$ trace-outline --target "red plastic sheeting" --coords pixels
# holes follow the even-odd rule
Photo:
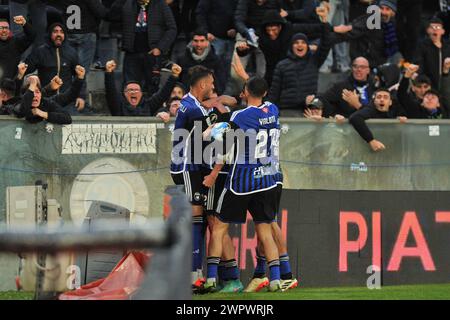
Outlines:
[[[83,286],[79,289],[61,294],[58,299],[61,300],[129,300],[132,294],[136,292],[145,276],[145,267],[150,257],[150,254],[141,252],[131,252],[121,259],[121,260],[113,270],[106,278],[98,280]]]

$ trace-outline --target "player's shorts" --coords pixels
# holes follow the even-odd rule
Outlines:
[[[225,183],[227,178],[227,174],[219,174],[214,185],[210,188],[208,190],[206,195],[207,195],[206,207],[205,210],[207,215],[214,215],[216,214],[216,210],[219,199],[225,187]]]
[[[224,189],[218,203],[217,209],[216,210],[218,219],[226,223],[242,224],[246,222],[247,212],[248,210],[252,216],[253,220],[256,224],[261,223],[270,223],[274,221],[277,209],[277,188],[273,188],[268,190],[245,195],[237,195],[227,189]]]
[[[282,184],[277,184],[276,191],[277,195],[276,196],[277,205],[276,208],[276,212],[274,220],[271,222],[278,222],[279,217],[281,213],[281,198],[282,194],[283,186]]]
[[[204,176],[202,171],[187,171],[182,173],[172,174],[172,178],[173,182],[177,185],[185,185],[185,191],[191,204],[194,205],[203,206],[205,202],[207,189],[203,184]]]

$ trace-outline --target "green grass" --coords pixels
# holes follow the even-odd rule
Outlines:
[[[347,288],[299,288],[281,293],[272,293],[268,292],[254,293],[226,294],[219,293],[194,296],[194,300],[450,300],[450,284],[441,284],[439,285],[421,285],[399,286],[392,286],[384,287],[379,290],[370,290],[366,288],[355,287]],[[0,300],[29,300],[33,299],[33,293],[8,291],[9,292],[0,292]]]
[[[8,291],[6,292],[0,292],[0,300],[32,300],[34,296],[34,293],[32,292],[22,292],[12,291]]]
[[[393,286],[383,287],[378,290],[370,290],[366,288],[355,287],[337,288],[298,288],[282,293],[272,293],[268,292],[229,294],[219,293],[203,295],[198,295],[194,296],[194,300],[450,300],[450,284],[442,284],[438,285],[421,285],[399,286]]]

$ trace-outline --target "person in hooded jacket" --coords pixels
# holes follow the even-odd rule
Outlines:
[[[27,67],[26,74],[32,73],[37,70],[39,77],[44,87],[51,82],[54,77],[57,76],[62,80],[63,84],[57,93],[62,93],[66,91],[72,86],[74,77],[76,74],[75,69],[78,64],[79,66],[78,56],[75,50],[67,43],[66,38],[67,32],[65,26],[61,23],[58,22],[51,25],[48,30],[48,38],[46,43],[34,49],[25,61]],[[86,93],[82,92],[76,100],[76,108],[81,104],[81,100],[86,101]]]
[[[309,48],[308,37],[302,33],[298,33],[293,36],[290,43],[290,48],[287,58],[278,63],[275,69],[270,90],[268,96],[268,100],[278,105],[280,109],[281,116],[295,116],[302,117],[306,103],[306,96],[317,94],[319,69],[325,60],[331,47],[328,37],[332,27],[326,22],[322,23],[322,33],[319,47],[315,53],[311,52]],[[327,12],[325,12],[323,21],[326,21],[326,16]]]
[[[319,23],[292,23],[284,19],[277,10],[270,10],[265,13],[261,28],[259,43],[261,49],[264,54],[266,62],[266,71],[265,78],[269,85],[270,86],[272,82],[273,73],[276,66],[280,61],[286,58],[289,51],[290,41],[293,35],[297,33],[303,33],[310,39],[315,39],[320,38],[322,31],[322,25]],[[337,26],[332,30],[339,33],[346,32],[351,29],[347,27]]]
[[[214,71],[215,85],[217,91],[220,96],[223,93],[225,85],[225,71],[223,63],[220,58],[216,55],[215,50],[208,39],[207,33],[202,30],[198,30],[193,33],[191,42],[187,46],[185,54],[179,59],[178,63],[183,69],[181,80],[185,87],[190,87],[189,70],[190,68],[197,65],[201,65],[209,69]]]

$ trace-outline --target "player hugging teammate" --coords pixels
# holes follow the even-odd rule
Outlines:
[[[176,120],[173,141],[171,172],[174,182],[179,185],[184,185],[189,199],[193,207],[193,251],[192,282],[194,292],[239,292],[243,290],[231,240],[228,233],[228,223],[246,223],[247,210],[252,215],[258,238],[258,263],[254,277],[245,291],[256,292],[267,286],[272,291],[284,291],[297,286],[297,280],[292,278],[285,242],[281,238],[281,233],[276,221],[281,193],[282,176],[279,164],[278,152],[280,132],[278,107],[268,102],[263,103],[263,99],[267,92],[267,84],[264,79],[256,77],[248,80],[242,95],[247,104],[247,108],[231,113],[223,105],[236,105],[236,100],[229,97],[214,97],[214,78],[212,72],[200,65],[191,69],[191,83],[190,92],[183,98]],[[203,277],[202,270],[205,226],[204,219],[206,214],[211,234],[208,250],[206,282]],[[266,260],[269,268],[269,280],[265,276]],[[210,143],[211,136],[215,139]]]

